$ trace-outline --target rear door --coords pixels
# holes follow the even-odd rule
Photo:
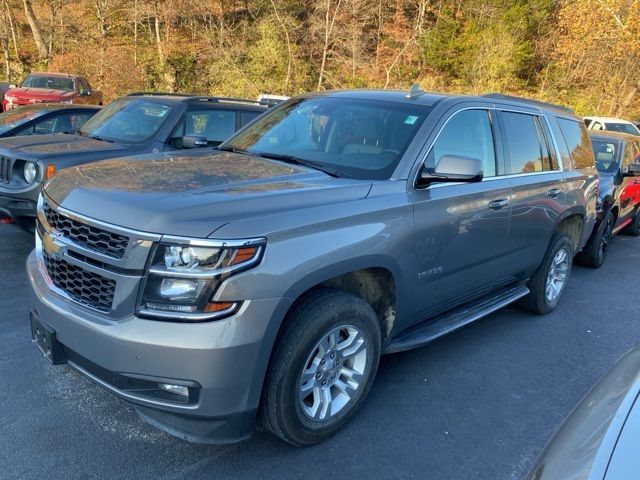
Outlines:
[[[445,155],[455,155],[479,158],[483,161],[484,180],[476,183],[435,183],[426,188],[414,190],[415,240],[415,250],[417,254],[416,289],[414,293],[420,302],[427,305],[423,315],[432,315],[487,293],[513,280],[509,272],[508,260],[511,183],[509,179],[501,176],[503,166],[500,143],[496,138],[495,115],[490,108],[473,108],[459,110],[449,115],[430,149],[424,162],[426,166],[432,167]]]
[[[561,213],[566,210],[566,200],[563,184],[564,180],[558,158],[552,143],[545,117],[535,110],[510,108],[499,111],[500,125],[505,150],[506,172],[513,181],[510,235],[508,256],[512,262],[511,266],[525,278],[530,276],[541,262]]]

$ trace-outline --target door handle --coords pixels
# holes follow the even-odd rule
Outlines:
[[[495,210],[499,210],[509,205],[509,200],[505,199],[499,199],[497,200],[491,201],[489,204],[489,208]]]
[[[562,192],[560,189],[555,188],[550,190],[549,190],[547,194],[549,197],[554,198],[558,197]]]

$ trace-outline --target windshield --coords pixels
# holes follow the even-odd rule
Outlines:
[[[4,133],[31,120],[40,117],[49,111],[46,109],[31,109],[27,108],[16,109],[7,111],[0,114],[0,133]]]
[[[113,142],[134,143],[144,140],[154,135],[160,128],[171,110],[171,105],[137,99],[120,99],[112,102],[102,109],[84,124],[79,133],[84,136],[95,137]]]
[[[635,125],[626,123],[606,123],[606,129],[610,131],[614,131],[619,132],[635,135],[640,135],[640,131]]]
[[[592,140],[592,146],[596,162],[596,166],[597,170],[603,173],[613,173],[617,171],[619,162],[618,144],[600,140]]]
[[[53,76],[30,75],[22,82],[21,87],[26,88],[38,88],[53,89],[65,91],[74,91],[74,83],[72,78]]]
[[[389,179],[405,150],[430,111],[430,107],[424,105],[332,97],[328,96],[293,100],[258,118],[251,125],[223,144],[221,148],[243,150],[260,155],[285,156],[316,165],[339,176],[362,179]]]

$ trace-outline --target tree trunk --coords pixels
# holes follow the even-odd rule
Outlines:
[[[38,23],[31,4],[31,0],[23,0],[24,12],[32,32],[33,37],[38,51],[39,58],[42,60],[48,60],[48,51],[47,46],[43,38],[42,32]]]
[[[293,59],[291,43],[288,29],[286,25],[282,19],[279,14],[274,0],[271,0],[271,4],[275,15],[277,20],[280,24],[282,28],[285,35],[286,41],[288,58],[287,67],[287,71],[285,81],[285,89],[289,88],[290,78],[291,76]]]
[[[341,4],[341,0],[337,2],[333,16],[331,18],[331,0],[327,0],[325,20],[325,28],[324,43],[320,70],[318,79],[317,90],[320,91],[323,81],[326,68],[326,63],[330,45],[331,45],[331,37],[334,24]]]

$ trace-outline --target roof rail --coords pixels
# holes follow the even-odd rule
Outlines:
[[[253,105],[270,106],[275,105],[271,102],[231,97],[226,97],[204,96],[192,94],[175,93],[157,92],[153,91],[151,92],[135,92],[127,94],[126,96],[173,96],[188,99],[194,101],[228,103],[240,103]]]
[[[169,96],[186,97],[190,97],[195,96],[191,94],[173,93],[168,92],[148,91],[140,91],[138,92],[132,92],[125,95],[128,96]]]
[[[482,97],[496,99],[501,100],[505,100],[521,102],[527,103],[541,107],[546,108],[551,108],[561,110],[575,115],[575,112],[571,108],[564,106],[538,100],[508,95],[497,93],[490,93],[488,94],[481,95]]]
[[[198,101],[208,102],[229,103],[241,103],[255,105],[272,106],[272,104],[268,102],[248,99],[239,98],[231,97],[220,97],[198,96],[194,96],[189,100]]]

